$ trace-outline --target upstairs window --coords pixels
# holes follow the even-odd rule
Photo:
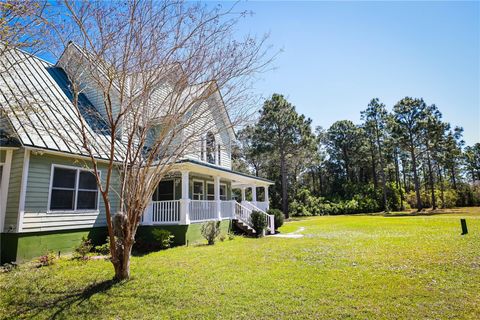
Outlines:
[[[218,165],[221,165],[221,146],[222,145],[218,144],[217,153]]]
[[[67,211],[98,210],[98,189],[94,173],[88,170],[77,168],[70,168],[55,166],[51,169],[53,170],[50,193],[49,208],[50,211]]]
[[[215,164],[216,162],[216,154],[215,150],[216,148],[215,137],[213,133],[209,132],[208,131],[206,138],[206,159],[208,163]]]

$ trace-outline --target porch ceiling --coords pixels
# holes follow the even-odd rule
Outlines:
[[[229,170],[228,169],[215,166],[198,162],[193,160],[185,160],[175,165],[175,169],[180,171],[185,170],[196,173],[213,176],[218,176],[222,178],[230,180],[233,188],[249,187],[252,186],[267,187],[275,183],[266,179],[260,178],[242,173]]]

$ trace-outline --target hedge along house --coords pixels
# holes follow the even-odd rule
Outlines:
[[[71,252],[84,235],[99,243],[105,240],[107,231],[104,205],[99,194],[86,152],[82,148],[80,131],[73,115],[76,111],[71,99],[66,68],[62,68],[62,60],[69,56],[69,50],[79,50],[71,43],[55,65],[18,50],[6,53],[0,62],[6,71],[0,74],[0,104],[2,109],[0,125],[0,243],[2,263],[28,259],[51,251],[64,253]],[[197,148],[191,149],[173,167],[169,175],[160,182],[144,215],[136,236],[150,238],[152,229],[159,228],[170,230],[175,236],[175,243],[181,245],[200,240],[200,225],[206,221],[220,221],[225,231],[232,227],[232,221],[247,229],[251,227],[249,217],[253,210],[258,210],[265,216],[270,232],[274,230],[273,217],[265,213],[269,208],[268,189],[270,181],[231,170],[231,146],[235,136],[225,107],[219,92],[203,106],[206,121],[210,121],[220,129],[204,132],[202,142]],[[90,112],[81,114],[85,117],[94,112],[102,116],[101,104],[102,99],[92,86],[88,87],[80,96],[81,108]],[[98,123],[85,119],[90,127],[88,133],[96,142],[95,147],[101,176],[106,167],[102,162],[107,160],[106,137],[94,130]],[[111,194],[113,212],[118,208],[119,200],[115,187],[119,182],[118,173],[113,179],[113,188]],[[232,194],[234,187],[241,190],[241,200],[234,200]],[[246,201],[244,191],[251,188],[251,201]],[[257,199],[257,187],[263,197]],[[119,139],[119,150],[123,142]]]

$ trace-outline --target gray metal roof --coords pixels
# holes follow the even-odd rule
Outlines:
[[[72,95],[69,89],[68,79],[62,69],[58,68],[43,60],[19,50],[11,50],[0,57],[0,85],[0,107],[5,113],[18,140],[22,145],[74,154],[84,155],[88,156],[88,152],[83,146],[82,130],[75,106],[71,102]],[[93,155],[100,159],[109,159],[109,131],[107,126],[96,114],[95,108],[82,93],[79,98],[79,109],[87,126],[87,137],[90,141]],[[115,160],[120,161],[124,148],[120,141],[115,140],[117,153],[115,155]],[[6,131],[5,122],[1,122],[1,129]]]

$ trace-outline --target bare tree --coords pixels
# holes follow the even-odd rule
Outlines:
[[[104,203],[113,265],[117,281],[130,277],[130,257],[136,231],[145,210],[159,181],[174,169],[179,159],[192,152],[198,152],[203,132],[227,130],[244,120],[252,112],[248,92],[253,75],[266,70],[273,57],[266,46],[266,35],[260,38],[246,36],[242,39],[234,39],[235,25],[247,14],[235,12],[233,8],[226,10],[180,1],[129,1],[125,3],[96,1],[92,2],[67,1],[51,8],[62,13],[61,21],[50,20],[55,36],[47,42],[54,52],[64,51],[57,64],[66,72],[75,113],[68,126],[79,128],[82,140],[76,142],[65,129],[51,128],[50,134],[55,134],[66,144],[77,144],[88,156]],[[82,103],[82,94],[94,92],[100,97],[95,109],[88,109]],[[208,107],[227,120],[221,127],[208,120]],[[99,177],[99,158],[107,162],[106,176]],[[112,194],[118,196],[120,203],[117,213],[112,206]],[[223,110],[223,102],[227,106],[231,119]]]
[[[0,2],[0,56],[6,54],[6,50],[10,50],[14,48],[19,49],[26,49],[32,51],[38,51],[44,49],[42,39],[48,30],[47,25],[47,19],[46,15],[47,1],[37,0],[8,0]],[[1,72],[6,70],[0,69]]]

